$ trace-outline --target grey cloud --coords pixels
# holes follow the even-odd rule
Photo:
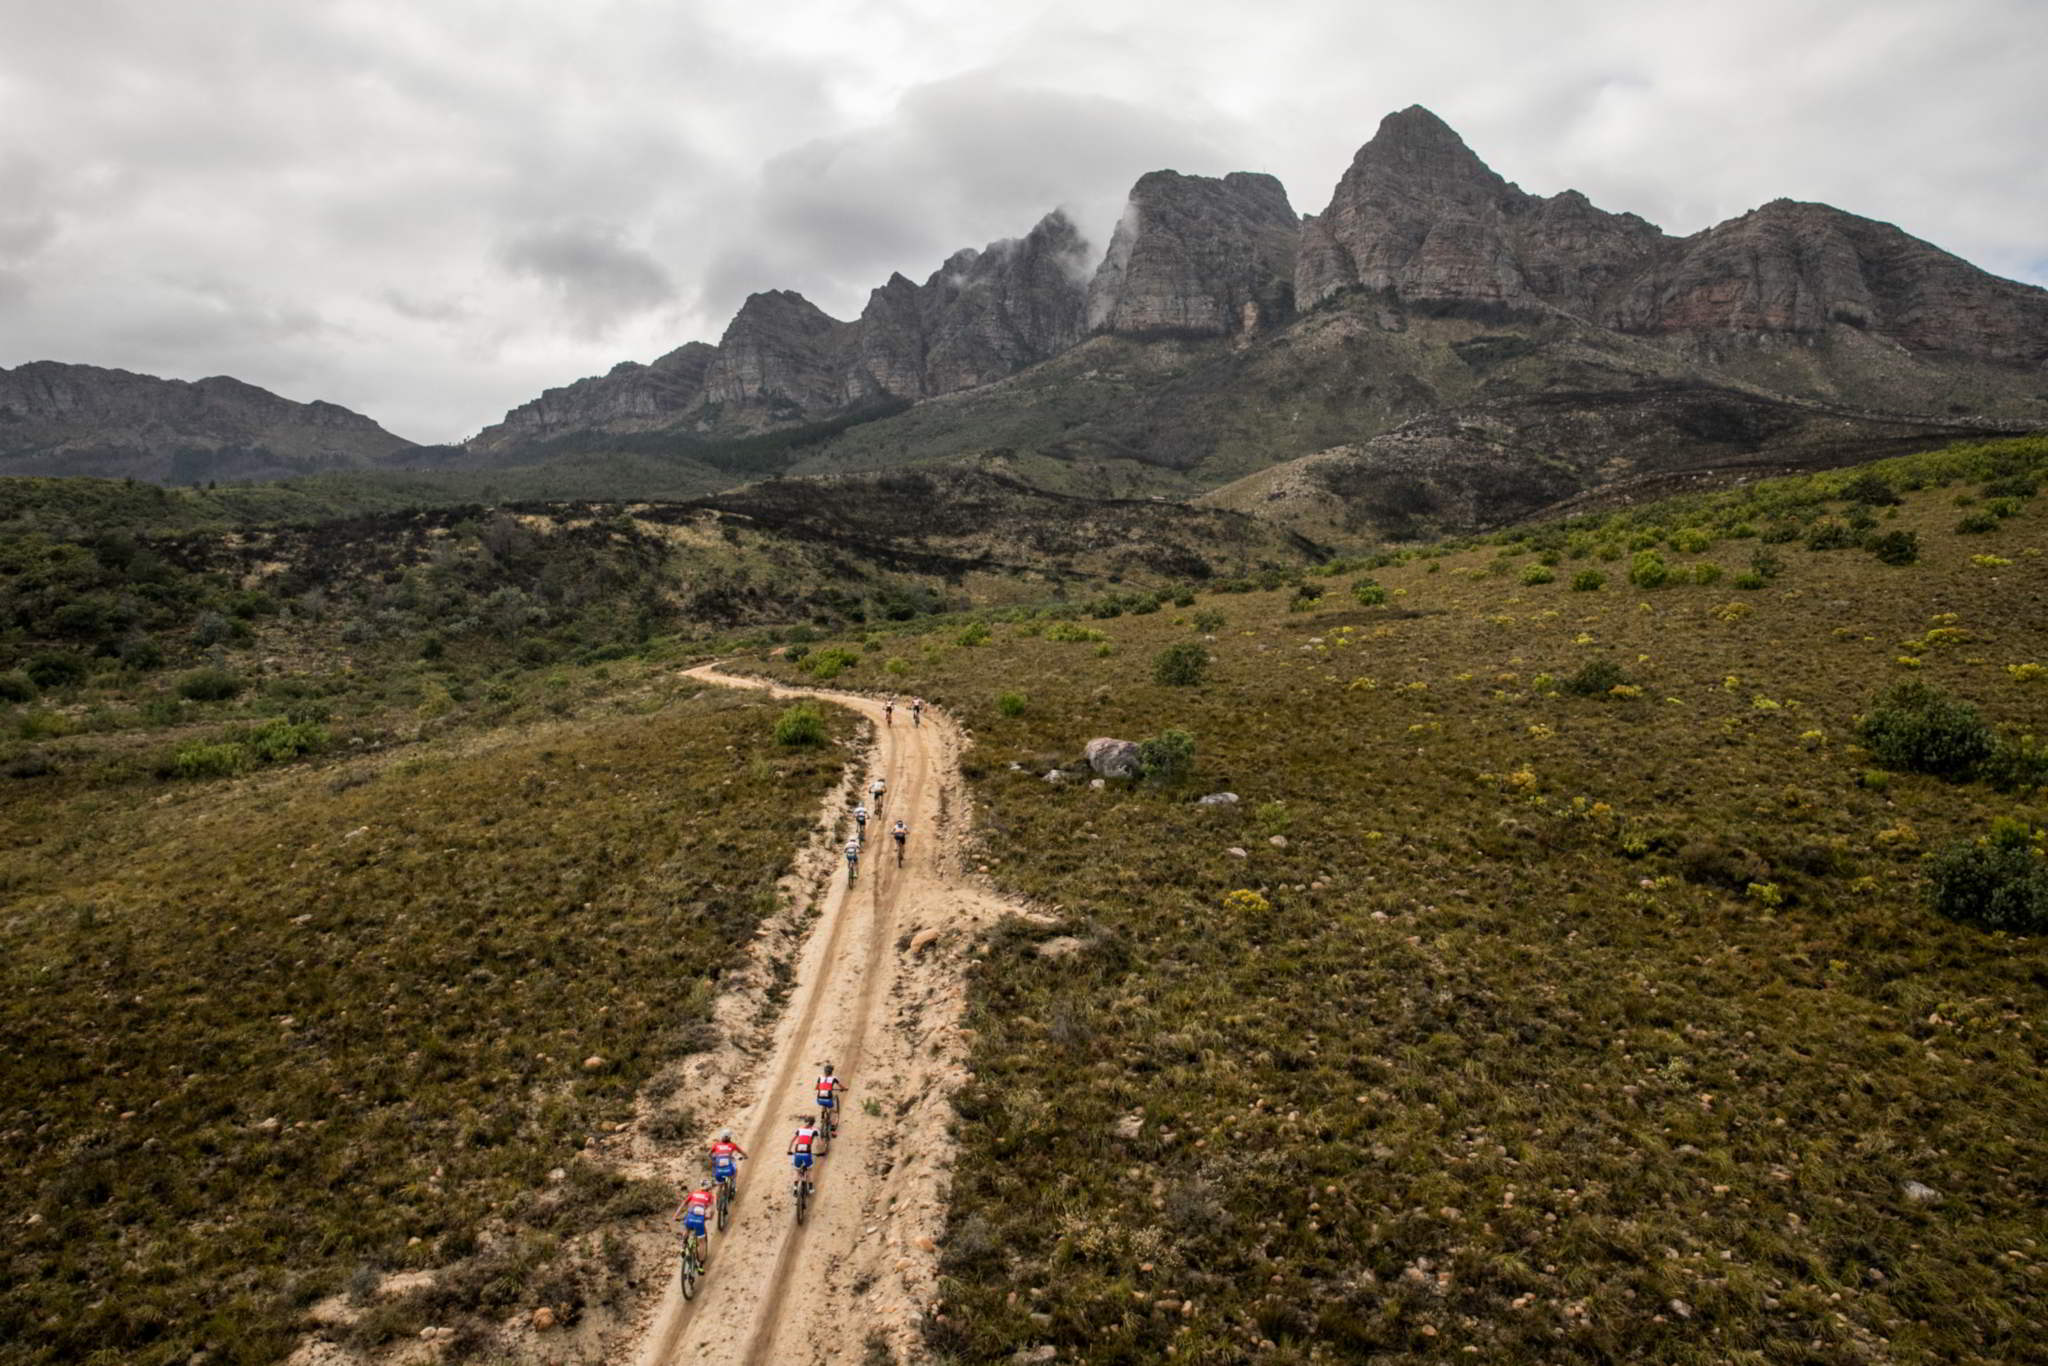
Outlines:
[[[507,269],[542,281],[559,299],[565,314],[579,330],[593,336],[605,336],[619,320],[660,306],[676,298],[676,287],[664,268],[642,249],[626,243],[623,230],[615,225],[589,224],[548,228],[527,233],[508,242],[500,253]]]

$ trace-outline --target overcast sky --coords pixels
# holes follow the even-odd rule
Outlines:
[[[460,439],[546,387],[718,334],[747,292],[792,287],[844,318],[894,269],[922,281],[951,250],[1021,233],[1054,205],[1065,205],[1100,249],[1130,182],[1147,169],[1272,171],[1302,212],[1319,212],[1352,154],[1386,112],[1420,102],[1444,117],[1501,174],[1540,194],[1569,187],[1685,234],[1779,196],[1820,200],[1888,221],[2003,275],[2048,284],[2047,5],[2040,0],[1729,0],[1681,5],[1580,0],[1376,4],[1361,0],[1059,0],[731,0],[0,0],[0,365],[55,358],[187,379],[228,373],[299,399],[329,398],[418,441]]]

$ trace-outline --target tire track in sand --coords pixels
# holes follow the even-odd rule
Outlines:
[[[729,1233],[713,1236],[709,1271],[693,1303],[680,1298],[671,1260],[665,1268],[663,1297],[640,1343],[639,1366],[685,1363],[845,1362],[858,1359],[877,1335],[900,1361],[919,1355],[919,1321],[936,1297],[936,1250],[952,1156],[947,1098],[965,1076],[959,1022],[972,932],[1017,909],[970,882],[963,873],[966,804],[957,761],[963,738],[949,719],[928,709],[922,727],[912,727],[905,707],[891,727],[872,698],[725,674],[708,664],[688,676],[730,686],[765,689],[775,696],[810,696],[853,709],[875,724],[876,770],[887,780],[882,828],[868,843],[859,881],[849,886],[842,859],[829,884],[766,1061],[729,1087],[740,1114],[726,1119],[749,1152]],[[840,1137],[822,1161],[806,1226],[795,1227],[785,1146],[821,1063],[833,1060],[849,1087]],[[884,830],[901,815],[912,831],[904,867],[896,868]],[[695,1160],[675,1175],[691,1179],[705,1169]]]

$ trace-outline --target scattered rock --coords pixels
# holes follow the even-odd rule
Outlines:
[[[1044,1344],[1033,1347],[1020,1348],[1013,1353],[1009,1360],[1022,1366],[1029,1366],[1033,1363],[1051,1362],[1057,1358],[1059,1352],[1055,1346],[1048,1344]]]
[[[1137,776],[1140,768],[1139,747],[1134,742],[1107,737],[1099,737],[1088,741],[1084,753],[1089,766],[1095,773],[1103,777],[1132,778]]]
[[[357,839],[367,834],[369,827],[363,826],[354,829],[346,833],[342,838],[344,842]]]
[[[553,1328],[557,1321],[556,1316],[552,1308],[544,1306],[534,1310],[531,1316],[531,1325],[537,1331],[545,1331]]]
[[[1085,946],[1085,940],[1072,936],[1059,936],[1040,943],[1035,951],[1043,958],[1058,958],[1071,955]]]
[[[281,1120],[276,1116],[270,1116],[252,1126],[259,1131],[266,1132],[276,1132],[281,1126]]]
[[[586,1071],[595,1071],[602,1070],[606,1065],[606,1059],[599,1055],[592,1055],[583,1059],[582,1068]]]
[[[1289,842],[1286,836],[1277,834],[1270,837],[1268,842],[1274,847],[1283,849],[1288,847]]]
[[[1059,784],[1064,782],[1066,778],[1065,773],[1058,769],[1052,769],[1043,774],[1043,781],[1052,784]]]
[[[1127,1140],[1135,1140],[1142,1132],[1144,1121],[1142,1113],[1133,1112],[1119,1120],[1112,1128],[1116,1137]]]
[[[1230,856],[1241,859],[1248,858],[1248,853],[1243,847],[1231,847],[1225,851]]]
[[[1943,1198],[1939,1191],[1918,1181],[1905,1181],[1902,1187],[1904,1193],[1910,1201],[1920,1204],[1939,1204]]]
[[[1694,1312],[1693,1307],[1683,1299],[1674,1298],[1668,1302],[1667,1307],[1673,1315],[1681,1319],[1690,1319]]]
[[[567,1174],[566,1167],[555,1167],[548,1172],[547,1178],[550,1183],[559,1183],[566,1180]]]
[[[1106,780],[1099,777],[1091,780],[1089,784],[1091,789],[1098,790],[1105,788],[1106,784]]]
[[[908,948],[912,955],[920,954],[937,942],[941,932],[936,928],[927,928],[917,932],[910,941]]]
[[[1206,806],[1223,806],[1239,804],[1240,799],[1237,793],[1231,792],[1218,792],[1205,795],[1198,799],[1196,804]]]
[[[934,1253],[937,1249],[935,1240],[927,1235],[921,1235],[913,1240],[913,1245],[919,1250],[926,1253]]]

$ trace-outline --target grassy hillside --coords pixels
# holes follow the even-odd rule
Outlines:
[[[2048,759],[2048,565],[2040,499],[2048,442],[2022,440],[1949,452],[1664,504],[1139,616],[1014,621],[763,664],[794,677],[825,655],[844,684],[924,694],[957,709],[977,734],[970,765],[991,876],[1054,913],[996,935],[972,993],[973,1081],[958,1100],[964,1149],[943,1256],[948,1282],[928,1338],[947,1359],[993,1361],[1039,1343],[1086,1361],[1304,1361],[2007,1362],[2048,1360],[2041,1209],[2048,1120],[2040,1022],[2048,1005],[2048,936],[1994,930],[1966,917],[1993,881],[2048,926]],[[1171,743],[1151,747],[1157,780],[1093,787],[1070,767],[1090,736],[1157,737],[1190,736],[1192,772],[1174,779]],[[1879,695],[1908,680],[1980,709],[1973,715]]]
[[[660,1069],[707,1045],[711,981],[751,936],[841,759],[839,751],[777,748],[771,706],[673,684],[667,670],[621,663],[558,681],[554,719],[322,761],[301,759],[246,778],[168,781],[81,761],[0,789],[0,847],[8,912],[0,928],[0,1117],[12,1158],[0,1184],[13,1220],[0,1283],[0,1362],[273,1363],[287,1354],[306,1309],[324,1295],[351,1294],[356,1343],[460,1324],[454,1355],[493,1360],[488,1324],[545,1302],[573,1319],[587,1305],[616,1299],[635,1272],[631,1247],[600,1232],[618,1218],[667,1213],[671,1191],[621,1180],[603,1164],[603,1138]],[[389,1273],[431,1268],[441,1275],[405,1293],[378,1293]],[[688,1117],[656,1118],[657,1139],[694,1138]]]

